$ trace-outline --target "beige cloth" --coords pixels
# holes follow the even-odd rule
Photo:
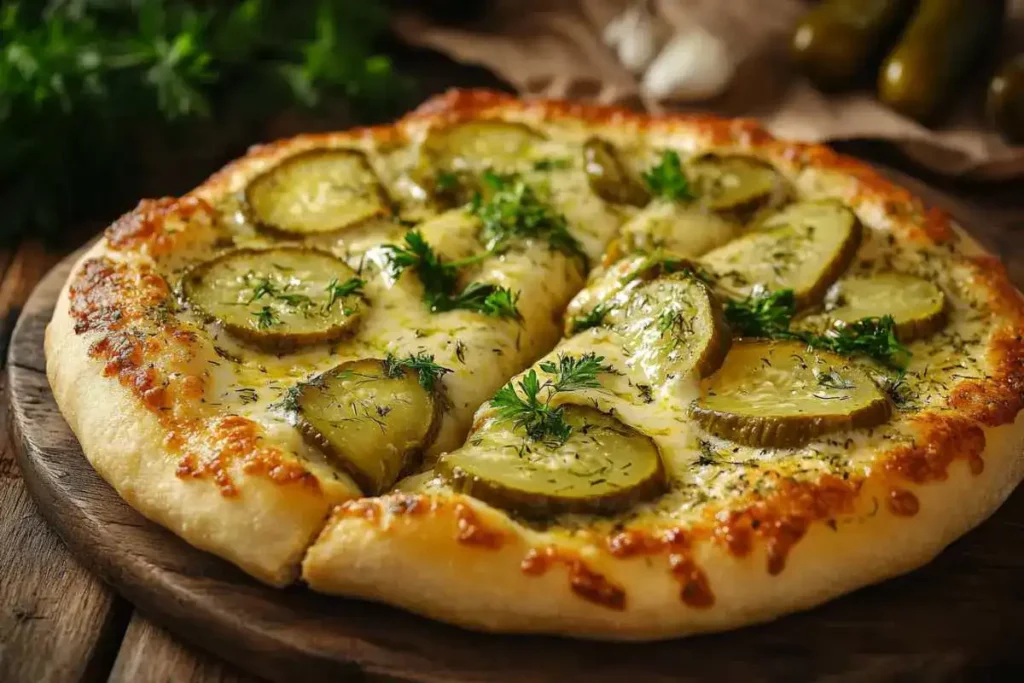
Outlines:
[[[985,125],[981,114],[986,78],[968,86],[962,105],[939,129],[928,129],[882,106],[867,91],[824,96],[790,70],[786,52],[792,26],[809,4],[801,0],[653,0],[656,17],[670,29],[695,21],[724,39],[740,66],[727,93],[711,101],[681,105],[643,99],[636,78],[618,62],[613,51],[602,43],[601,29],[631,3],[627,0],[498,0],[496,10],[480,26],[460,27],[433,25],[414,14],[399,14],[394,29],[408,42],[441,51],[462,62],[480,64],[492,70],[526,95],[579,98],[642,107],[652,111],[698,109],[725,115],[757,117],[778,136],[815,141],[874,138],[893,141],[921,163],[938,172],[978,179],[1001,179],[1024,174],[1024,147],[1010,147]],[[1024,0],[1010,0],[1011,20],[1004,53],[1024,50]]]

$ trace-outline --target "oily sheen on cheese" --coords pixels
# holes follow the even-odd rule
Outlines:
[[[58,403],[96,469],[136,510],[274,586],[301,580],[314,591],[383,601],[468,628],[616,639],[653,639],[726,629],[774,618],[919,566],[995,511],[1023,475],[1024,302],[999,266],[952,221],[863,165],[818,146],[775,140],[751,123],[694,116],[655,117],[567,102],[524,102],[489,92],[452,92],[389,127],[298,137],[257,148],[181,199],[148,200],[115,223],[74,269],[47,333],[48,375]]]

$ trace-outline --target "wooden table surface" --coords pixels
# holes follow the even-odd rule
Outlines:
[[[212,683],[216,681],[251,682],[259,680],[203,652],[183,644],[140,613],[78,564],[39,515],[25,489],[11,451],[8,406],[0,401],[0,595],[0,683],[103,680],[138,683],[150,681]],[[909,165],[892,148],[880,143],[845,143],[840,150],[901,169],[927,181],[965,203],[987,221],[1002,226],[996,244],[989,244],[1006,262],[1018,287],[1024,284],[1024,180],[993,185],[966,185],[928,175]],[[30,239],[0,250],[0,368],[5,363],[10,334],[24,300],[47,270],[89,236],[87,229],[63,246],[47,246]],[[0,396],[6,396],[6,369],[0,375]]]

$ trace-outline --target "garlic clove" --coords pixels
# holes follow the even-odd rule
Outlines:
[[[736,65],[725,42],[702,27],[694,26],[675,35],[665,46],[650,65],[643,77],[641,88],[646,95],[655,99],[673,99],[687,101],[709,99],[725,91],[736,71]]]
[[[658,27],[645,2],[636,2],[607,24],[603,32],[603,42],[615,50],[620,63],[633,73],[642,73],[656,55],[659,45]]]

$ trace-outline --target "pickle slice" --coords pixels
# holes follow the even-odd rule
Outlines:
[[[684,375],[695,369],[701,377],[709,376],[720,366],[730,346],[731,336],[720,306],[711,292],[703,282],[685,273],[678,273],[647,281],[638,281],[623,291],[604,317],[604,322],[624,337],[630,363],[639,365],[654,382],[664,381],[667,377]]]
[[[431,165],[451,172],[466,171],[480,171],[486,169],[509,170],[521,164],[535,144],[544,139],[542,135],[525,124],[495,120],[458,123],[447,127],[431,131],[424,142],[423,149]]]
[[[631,205],[641,207],[648,203],[650,196],[644,186],[625,169],[619,158],[615,146],[601,138],[591,138],[583,145],[584,169],[591,189],[601,198],[608,202]]]
[[[757,211],[781,202],[786,196],[786,186],[782,176],[772,165],[754,158],[736,155],[721,155],[707,154],[698,158],[690,164],[689,170],[693,177],[702,205],[711,210],[729,214],[742,222],[747,220]]]
[[[793,203],[768,216],[751,232],[705,255],[701,261],[717,275],[719,286],[732,296],[747,296],[762,287],[770,291],[793,289],[798,308],[817,302],[850,264],[860,243],[862,227],[854,212],[834,199]]]
[[[366,494],[377,495],[389,490],[405,470],[414,464],[414,460],[430,443],[436,434],[439,421],[439,403],[433,393],[422,386],[415,371],[404,367],[390,367],[380,360],[366,359],[346,362],[300,386],[294,395],[297,414],[297,425],[307,440],[333,458],[347,471]]]
[[[495,425],[471,436],[465,447],[442,456],[436,468],[456,489],[493,505],[533,516],[543,516],[569,512],[584,513],[609,513],[628,508],[664,491],[666,482],[658,448],[652,439],[609,415],[587,406],[564,405],[564,419],[573,428],[569,438],[561,445],[529,440],[522,429]]]
[[[363,153],[349,149],[314,149],[291,156],[251,181],[245,190],[245,203],[250,220],[262,230],[284,237],[301,237],[332,232],[377,216],[390,215],[387,195]]]
[[[874,318],[889,315],[894,318],[897,338],[904,343],[932,334],[944,326],[946,318],[945,297],[941,289],[930,281],[908,274],[891,272],[840,280],[826,293],[825,304],[826,315],[836,324],[848,324],[864,318]]]
[[[798,341],[751,341],[736,341],[719,371],[703,382],[702,395],[690,408],[691,416],[714,435],[749,446],[787,448],[798,447],[823,434],[842,430],[872,427],[887,421],[891,414],[891,403],[868,375],[845,358],[830,353],[810,350]]]
[[[281,350],[338,339],[356,328],[367,305],[361,295],[362,279],[343,261],[325,252],[299,247],[280,247],[266,250],[236,249],[194,267],[182,279],[182,293],[187,305],[205,318],[219,321],[232,335],[266,349]]]
[[[651,252],[657,251],[684,258],[695,258],[732,240],[739,229],[737,225],[714,213],[710,213],[694,205],[660,199],[655,199],[622,226],[616,248],[627,254],[634,251]]]

